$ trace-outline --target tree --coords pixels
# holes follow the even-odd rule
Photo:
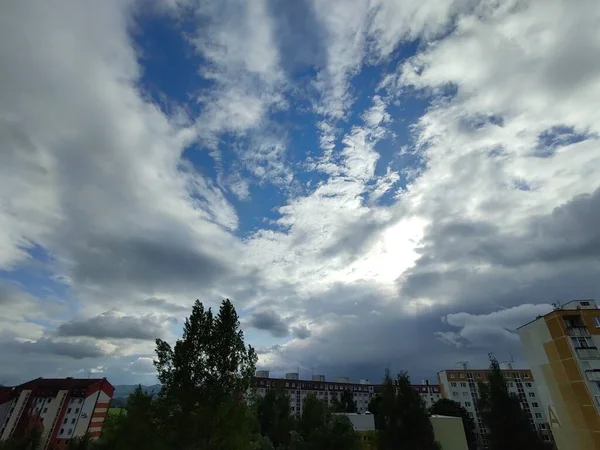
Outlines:
[[[407,450],[436,450],[440,448],[434,437],[433,427],[431,423],[423,401],[420,396],[410,384],[410,379],[405,372],[401,372],[394,383],[386,370],[382,395],[377,407],[383,429],[379,440],[381,450],[388,450],[398,449]]]
[[[291,432],[294,426],[294,420],[291,414],[290,401],[289,397],[284,391],[276,390],[269,390],[264,397],[258,399],[256,411],[261,435],[267,437],[275,448],[282,446],[289,447],[291,436]]]
[[[519,399],[515,394],[509,393],[507,384],[497,360],[490,353],[490,369],[488,373],[488,383],[480,383],[479,390],[478,408],[484,423],[489,431],[489,440],[490,450],[541,450],[549,447],[533,429],[530,423],[526,412],[521,408]]]
[[[159,421],[157,405],[152,396],[144,392],[139,385],[128,398],[126,405],[127,412],[116,415],[109,416],[105,419],[101,439],[93,445],[88,445],[89,439],[84,438],[79,441],[73,441],[71,450],[86,450],[90,447],[99,450],[138,450],[142,448],[150,450],[161,450],[166,448],[166,443],[158,431],[159,427]]]
[[[381,407],[383,400],[383,396],[380,394],[376,394],[369,402],[368,407],[368,411],[374,416],[374,420],[375,430],[381,431],[385,429],[385,424],[384,415],[380,412],[382,412]]]
[[[457,402],[449,399],[439,399],[430,409],[431,414],[455,417],[461,417],[468,445],[470,450],[476,450],[477,446],[477,442],[475,432],[475,426],[473,418],[469,415],[468,411]]]
[[[167,342],[157,339],[157,358],[154,362],[162,387],[157,399],[159,432],[166,438],[167,448],[187,449],[220,450],[250,448],[252,441],[251,436],[253,432],[250,411],[245,402],[245,394],[251,390],[257,357],[253,348],[245,345],[237,314],[229,299],[223,301],[217,316],[213,316],[211,309],[206,310],[200,300],[195,302],[190,317],[185,321],[182,339],[178,340],[173,349]]]
[[[42,442],[43,425],[38,415],[27,415],[17,426],[11,438],[0,442],[0,450],[37,450],[40,446]]]
[[[341,394],[339,398],[334,397],[333,404],[333,408],[335,412],[344,413],[357,413],[357,406],[353,396],[352,391],[348,390],[344,390]]]
[[[358,448],[359,444],[358,437],[348,417],[342,414],[332,414],[328,406],[322,401],[317,398],[314,394],[310,394],[304,400],[302,415],[298,423],[299,437],[294,437],[290,448],[297,450],[320,450],[324,449],[333,450],[354,450]]]

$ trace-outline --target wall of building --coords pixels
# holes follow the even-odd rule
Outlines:
[[[78,420],[75,427],[74,432],[74,436],[83,436],[88,430],[95,406],[99,395],[99,390],[84,398]]]
[[[2,436],[6,428],[9,417],[10,411],[14,401],[13,399],[6,401],[0,405],[0,439],[2,439]]]
[[[0,440],[8,438],[12,434],[13,430],[16,426],[24,410],[24,408],[31,394],[31,390],[23,390],[18,397],[11,407],[11,411],[8,422],[6,422],[4,433],[0,436]]]
[[[482,419],[478,414],[476,408],[476,403],[479,392],[478,383],[487,381],[487,370],[446,370],[438,374],[440,389],[446,398],[457,402],[466,409],[475,422],[475,432],[481,449],[486,449],[488,444],[485,438],[487,431]],[[531,371],[526,369],[509,369],[501,371],[506,379],[509,392],[513,393],[519,397],[523,409],[528,413],[532,426],[544,435],[546,440],[551,440],[551,436],[549,431],[548,418],[538,394],[535,377]]]
[[[575,310],[557,310],[522,327],[518,330],[526,355],[531,362],[533,369],[543,381],[542,401],[547,409],[556,445],[561,450],[600,449],[600,422],[598,413],[581,367],[581,362],[576,353],[563,318],[566,315],[580,314]],[[584,312],[587,317],[586,325],[593,321],[593,316],[599,314],[598,310],[589,310]]]
[[[441,450],[468,450],[468,446],[462,420],[460,417],[437,416],[431,416],[430,419],[434,430],[435,440],[439,442],[441,446]]]
[[[269,378],[255,378],[257,395],[265,395],[268,389],[278,388],[285,391],[288,395],[290,399],[290,405],[292,413],[297,415],[301,414],[302,408],[305,400],[307,396],[313,394],[319,399],[328,403],[332,404],[334,398],[338,397],[346,390],[351,391],[359,413],[366,413],[368,410],[368,405],[370,401],[376,394],[381,385],[377,385],[361,383],[353,383],[309,380],[300,380]],[[442,397],[438,385],[412,385],[428,407]]]

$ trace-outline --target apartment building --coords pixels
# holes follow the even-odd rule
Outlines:
[[[0,440],[5,440],[17,433],[34,424],[42,428],[42,450],[66,448],[69,439],[89,433],[93,438],[100,437],[102,425],[115,389],[106,379],[49,379],[39,378],[14,387],[0,387]]]
[[[287,373],[284,378],[271,378],[268,371],[258,371],[255,380],[258,395],[265,395],[269,389],[284,389],[290,397],[290,406],[293,414],[300,415],[302,411],[302,405],[308,395],[313,394],[318,398],[330,404],[346,390],[352,391],[358,413],[368,413],[368,404],[375,395],[381,391],[383,384],[373,384],[368,380],[361,380],[357,383],[353,383],[347,377],[340,377],[330,381],[326,380],[324,375],[315,375],[309,380],[301,380],[298,373]],[[439,385],[432,385],[427,381],[423,381],[422,384],[412,385],[424,400],[426,407],[430,406],[441,397]]]
[[[453,400],[461,404],[475,421],[475,431],[480,449],[486,449],[490,446],[487,437],[487,430],[479,413],[476,402],[479,395],[478,383],[487,383],[487,369],[470,370],[465,363],[460,370],[444,370],[438,373],[439,386],[443,397]],[[509,369],[503,369],[502,373],[507,381],[509,391],[517,395],[521,403],[522,408],[527,412],[531,426],[542,435],[545,440],[551,441],[552,439],[547,416],[536,388],[536,382],[531,371],[526,369],[516,370],[509,365]]]
[[[536,378],[541,402],[549,418],[556,445],[559,450],[567,450],[600,449],[600,351],[600,312],[594,300],[575,300],[562,305],[557,305],[553,311],[526,324],[517,329],[524,348],[524,352],[531,365],[533,374]]]

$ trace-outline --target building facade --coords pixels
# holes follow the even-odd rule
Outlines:
[[[490,446],[487,437],[487,431],[477,407],[477,399],[479,395],[478,382],[486,383],[488,370],[471,370],[464,367],[459,370],[445,370],[438,373],[439,386],[443,397],[453,400],[461,404],[475,421],[475,431],[480,449],[486,449]],[[510,368],[502,371],[507,383],[509,391],[517,395],[523,409],[527,412],[531,426],[542,435],[545,440],[552,441],[552,435],[549,426],[547,415],[540,399],[532,371],[526,369],[518,370]]]
[[[559,450],[600,450],[600,350],[600,311],[593,300],[570,301],[562,306],[557,306],[555,310],[524,325],[517,330],[538,385],[540,399],[549,418],[556,445]]]
[[[26,428],[33,425],[39,426],[42,431],[42,450],[52,450],[66,448],[70,438],[83,436],[88,432],[93,439],[100,436],[104,419],[115,388],[105,379],[49,379],[39,378],[14,387],[0,387],[0,440],[5,440]]]
[[[343,377],[337,378],[332,381],[327,381],[323,375],[314,375],[311,380],[300,380],[297,373],[289,373],[283,378],[275,378],[269,377],[269,371],[258,371],[255,380],[258,395],[265,395],[269,389],[282,389],[289,395],[292,414],[301,415],[303,403],[307,396],[311,394],[331,405],[334,399],[339,397],[346,390],[352,391],[358,414],[368,412],[368,405],[371,399],[382,389],[383,385],[379,384],[373,384],[368,380],[361,380],[357,383],[350,382],[348,378]],[[423,384],[412,385],[420,395],[427,408],[441,398],[440,387],[423,380]]]

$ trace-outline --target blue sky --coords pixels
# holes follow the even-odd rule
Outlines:
[[[155,336],[174,342],[195,298],[215,308],[225,296],[236,304],[247,340],[259,350],[259,367],[282,373],[298,367],[335,376],[378,379],[386,366],[408,370],[414,379],[428,378],[462,360],[481,367],[491,350],[504,360],[510,352],[526,368],[514,328],[549,310],[551,303],[598,296],[600,183],[599,114],[595,99],[600,96],[599,13],[593,1],[582,1],[575,9],[565,1],[512,1],[303,0],[296,2],[223,0],[219,1],[172,0],[26,1],[0,5],[0,62],[6,70],[0,82],[0,304],[4,313],[0,321],[0,383],[16,382],[29,377],[102,374],[117,383],[155,382],[152,357]]]

